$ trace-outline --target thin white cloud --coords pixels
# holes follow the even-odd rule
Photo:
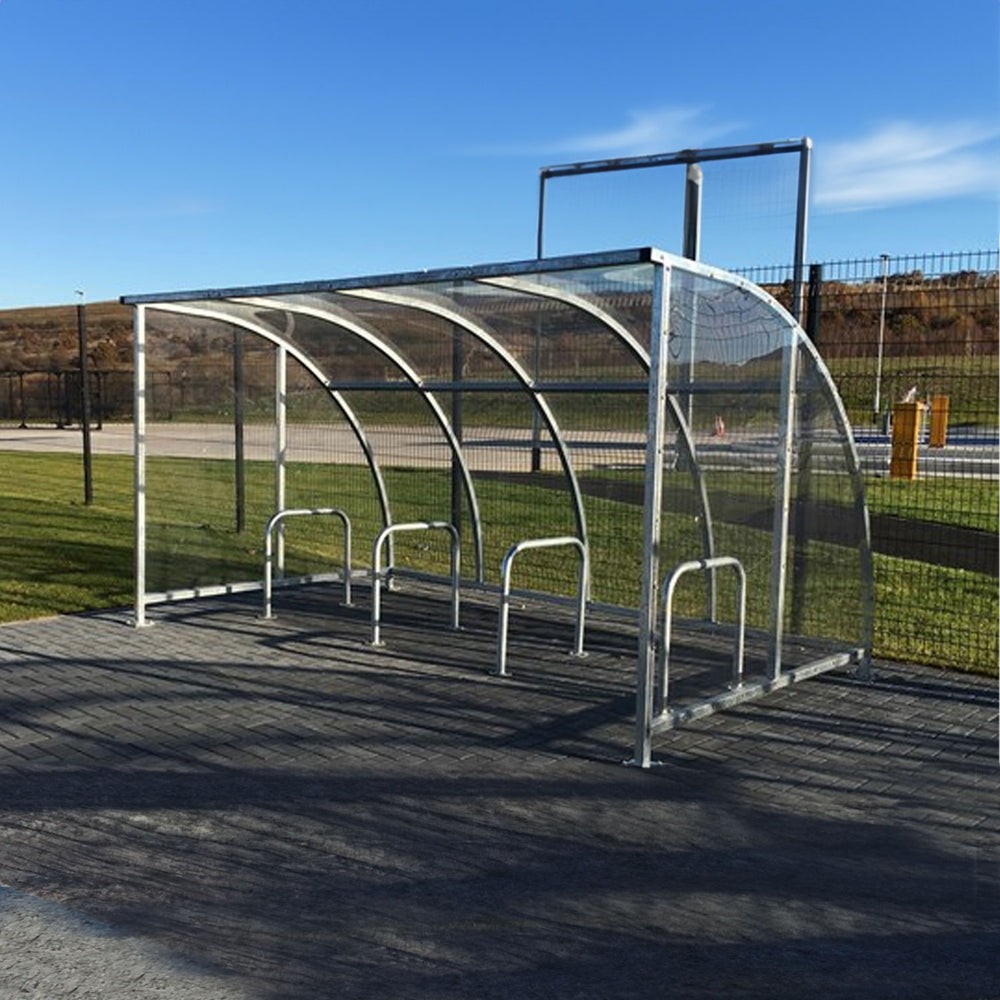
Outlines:
[[[639,155],[701,146],[705,141],[736,128],[731,124],[710,124],[704,120],[705,107],[688,108],[662,108],[650,111],[633,111],[628,114],[628,122],[619,128],[608,131],[586,133],[550,144],[549,151],[555,153],[619,153],[623,155]]]
[[[706,119],[707,108],[701,107],[662,107],[657,109],[630,111],[624,124],[605,130],[593,131],[542,142],[523,144],[503,144],[474,150],[481,154],[502,155],[571,156],[575,155],[600,156],[629,156],[651,154],[701,146],[717,136],[730,132],[740,126],[732,123],[712,123]]]
[[[840,142],[827,147],[817,146],[815,205],[832,210],[849,211],[966,195],[996,193],[1000,188],[1000,171],[996,148],[988,148],[1000,135],[1000,128],[969,122],[959,122],[938,126],[921,126],[906,122],[894,122],[886,125],[858,140]]]

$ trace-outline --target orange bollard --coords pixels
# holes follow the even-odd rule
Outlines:
[[[919,435],[922,423],[922,412],[925,408],[925,404],[919,402],[894,404],[893,411],[892,444],[890,467],[890,478],[913,480],[917,478]]]
[[[931,398],[929,441],[930,447],[944,447],[947,442],[949,396],[937,395]]]

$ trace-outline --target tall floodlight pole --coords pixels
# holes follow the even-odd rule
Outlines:
[[[88,349],[86,324],[84,290],[76,290],[75,294],[80,297],[77,306],[77,319],[79,354],[81,420],[84,476],[84,501],[87,506],[93,502],[91,433],[90,416]]]
[[[880,257],[882,268],[881,276],[882,280],[882,290],[877,352],[876,376],[873,407],[874,420],[877,426],[881,407],[881,384],[883,360],[885,322],[886,308],[888,267],[889,255],[882,253]]]

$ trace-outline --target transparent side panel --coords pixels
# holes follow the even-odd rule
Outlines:
[[[792,335],[789,322],[748,289],[674,269],[671,274],[668,350],[669,417],[674,429],[668,448],[664,482],[664,571],[681,562],[713,555],[734,557],[742,564],[747,578],[747,626],[764,631],[769,627],[775,489],[779,432],[783,348]],[[710,576],[693,573],[682,580],[674,603],[678,614],[705,619],[712,615]],[[715,620],[726,623],[735,621],[735,575],[729,570],[715,572]]]
[[[471,468],[483,520],[486,581],[495,584],[500,582],[500,568],[505,553],[513,544],[530,538],[576,535],[577,529],[566,474],[555,452],[544,420],[539,419],[533,434],[533,405],[530,395],[521,391],[509,394],[468,392],[454,395],[461,398],[465,454]],[[512,580],[514,586],[558,594],[573,593],[576,579],[576,555],[569,549],[529,551],[518,558]],[[533,454],[539,459],[533,472]]]
[[[763,674],[767,663],[776,544],[776,514],[780,500],[779,459],[782,429],[782,377],[785,355],[802,336],[782,313],[748,289],[673,270],[669,341],[670,426],[664,478],[662,564],[664,572],[681,562],[711,555],[736,557],[747,577],[747,626],[761,639],[748,643],[747,674]],[[863,503],[849,469],[850,446],[843,426],[836,419],[836,400],[825,371],[806,347],[799,348],[795,391],[784,606],[783,668],[807,662],[825,653],[863,645],[866,585],[863,561]],[[675,595],[675,612],[693,621],[735,622],[736,576],[722,568],[713,577],[697,572],[684,578]],[[722,660],[718,680],[729,669]]]
[[[175,316],[149,311],[147,329],[147,425],[146,429],[147,591],[158,592],[261,578],[260,539],[274,503],[274,349],[269,343],[216,321]]]
[[[532,276],[531,281],[579,307],[580,303],[592,306],[608,316],[627,331],[647,353],[650,340],[650,309],[655,267],[649,264],[636,265],[551,272]]]
[[[851,473],[848,441],[837,421],[832,390],[825,369],[817,364],[811,350],[799,349],[794,461],[792,468],[785,625],[790,644],[794,645],[795,636],[829,640],[832,645],[863,646],[865,614],[864,520],[860,508],[859,483]]]
[[[349,516],[352,530],[352,565],[355,570],[369,566],[371,539],[382,527],[383,517],[377,481],[350,416],[352,412],[347,399],[341,404],[294,358],[287,359],[286,406],[285,508],[339,508]],[[284,576],[297,576],[342,569],[345,537],[341,521],[331,516],[306,516],[286,519],[282,532],[284,540]]]
[[[593,601],[632,609],[637,604],[642,537],[643,472],[646,437],[648,360],[653,267],[639,266],[574,270],[498,279],[488,284],[508,290],[505,298],[492,301],[480,293],[475,309],[504,334],[504,343],[517,342],[523,365],[538,382],[556,422],[578,482],[590,546]],[[521,477],[526,489],[525,510],[533,511],[531,530],[537,536],[577,533],[576,522],[568,502],[556,508],[556,493],[569,490],[565,476],[561,476],[558,453],[542,421],[531,472]],[[577,565],[571,549],[527,554],[525,560],[561,565],[561,574],[546,577],[544,588],[560,594],[575,593]]]

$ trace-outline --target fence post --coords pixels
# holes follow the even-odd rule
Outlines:
[[[82,448],[84,475],[84,505],[90,505],[93,501],[92,468],[92,457],[88,355],[88,346],[85,309],[85,304],[82,300],[83,292],[78,292],[81,296],[81,301],[77,305],[77,316],[79,351]]]

